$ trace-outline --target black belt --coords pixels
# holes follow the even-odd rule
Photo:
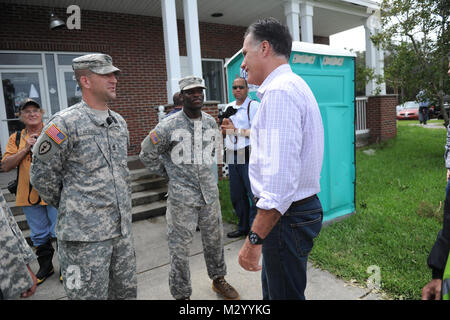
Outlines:
[[[288,209],[288,210],[298,206],[302,204],[306,203],[316,197],[316,194],[315,194],[311,196],[303,199],[301,200],[296,201],[292,202],[292,203]],[[258,200],[260,199],[254,196],[254,200],[256,204]]]

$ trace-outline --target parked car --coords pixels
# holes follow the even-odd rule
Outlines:
[[[397,118],[398,120],[407,119],[419,119],[419,111],[418,113],[419,107],[419,103],[415,101],[408,101],[401,105],[403,107],[397,113]]]
[[[403,105],[397,105],[396,108],[396,114],[397,114],[403,109]]]
[[[447,113],[447,114],[450,118],[450,95],[444,95],[444,108]],[[444,118],[443,117],[440,113],[441,107],[440,109],[439,102],[438,101],[437,107],[436,105],[435,112],[436,116],[440,119]]]

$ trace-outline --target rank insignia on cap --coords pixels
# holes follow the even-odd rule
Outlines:
[[[160,142],[160,140],[158,136],[155,131],[151,131],[150,134],[150,138],[153,144],[156,144]]]
[[[68,137],[58,128],[57,128],[55,124],[52,124],[45,132],[53,141],[59,145],[60,144]]]

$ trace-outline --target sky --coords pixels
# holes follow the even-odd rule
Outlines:
[[[348,49],[352,49],[355,51],[365,51],[365,31],[364,26],[361,26],[338,33],[334,35],[330,36],[330,46],[331,46],[343,49],[347,48]],[[381,4],[382,0],[371,0],[380,4]]]
[[[355,51],[365,51],[365,33],[364,26],[360,26],[355,28],[344,31],[330,36],[330,46],[343,49],[352,49]]]

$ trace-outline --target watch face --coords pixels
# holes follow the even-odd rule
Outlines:
[[[252,244],[256,244],[258,241],[258,236],[254,233],[252,233],[249,235],[249,239]]]

